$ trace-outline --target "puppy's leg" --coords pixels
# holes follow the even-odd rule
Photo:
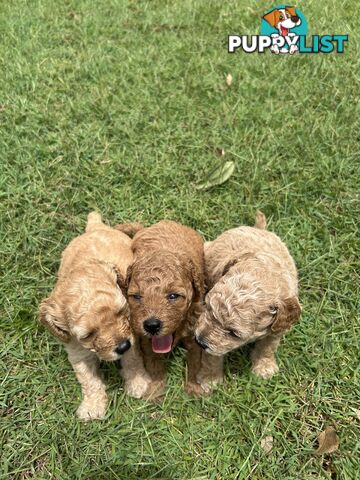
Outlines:
[[[270,335],[256,342],[254,348],[251,353],[252,367],[252,372],[256,375],[262,378],[267,379],[272,377],[279,369],[274,355],[280,342],[281,336],[275,335]]]
[[[210,394],[212,389],[215,385],[223,383],[223,370],[224,356],[215,356],[211,355],[204,351],[202,351],[201,362],[201,368],[196,377],[197,381],[201,386],[205,393]]]
[[[121,374],[125,381],[125,392],[130,396],[136,398],[140,398],[144,396],[151,383],[151,379],[144,367],[143,359],[141,353],[138,343],[137,342],[122,356],[121,363],[122,367]]]
[[[85,349],[75,342],[72,342],[65,345],[68,355],[69,360],[74,370],[82,389],[83,399],[76,412],[78,417],[84,420],[99,419],[104,418],[107,405],[107,401],[106,388],[99,369],[99,363],[95,354]]]
[[[155,353],[152,350],[151,339],[143,338],[140,343],[144,358],[144,362],[145,368],[151,378],[151,382],[146,392],[143,397],[151,401],[156,400],[164,394],[166,383],[166,373],[164,361],[164,355]]]
[[[202,348],[197,345],[193,339],[188,338],[183,340],[185,346],[187,350],[186,360],[187,364],[187,375],[185,387],[186,392],[191,395],[200,396],[204,395],[206,392],[198,382],[197,380],[197,376],[201,367]]]

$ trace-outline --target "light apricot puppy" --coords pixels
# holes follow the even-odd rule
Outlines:
[[[298,284],[296,267],[284,243],[273,233],[266,231],[266,218],[261,212],[257,212],[255,228],[244,226],[226,231],[215,240],[205,244],[205,257],[207,281],[210,290],[206,297],[206,309],[199,319],[196,330],[196,340],[206,352],[218,357],[210,366],[205,363],[198,375],[198,381],[208,385],[209,391],[212,385],[222,381],[222,355],[246,344],[256,342],[251,354],[253,373],[262,378],[269,378],[279,370],[274,355],[283,333],[299,320],[301,309],[298,299]]]
[[[128,268],[132,262],[131,239],[126,235],[102,223],[100,214],[93,212],[88,215],[86,233],[72,240],[62,254],[57,284],[49,297],[40,304],[40,321],[64,344],[69,360],[82,387],[83,399],[76,413],[82,419],[87,420],[104,417],[107,405],[107,397],[103,380],[99,368],[99,360],[114,361],[122,357],[122,372],[125,382],[125,391],[130,395],[137,398],[142,396],[151,380],[144,369],[142,358],[130,328],[128,304],[121,289]]]

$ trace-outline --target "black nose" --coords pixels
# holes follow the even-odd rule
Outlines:
[[[144,328],[146,332],[152,334],[150,335],[155,335],[159,333],[161,329],[162,323],[159,319],[155,318],[149,318],[143,322]]]
[[[115,349],[115,352],[120,355],[124,354],[126,351],[130,349],[131,345],[130,341],[129,340],[125,340],[121,342],[120,342]]]
[[[292,16],[291,19],[294,23],[297,23],[299,21],[299,17],[296,15],[294,16]]]
[[[198,345],[202,348],[204,349],[208,348],[208,345],[204,339],[200,336],[195,336],[195,340]]]

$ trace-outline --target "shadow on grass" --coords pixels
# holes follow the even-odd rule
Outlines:
[[[250,356],[251,346],[245,346],[240,349],[233,351],[226,355],[225,360],[225,375],[241,375],[245,372],[248,372],[250,369]]]

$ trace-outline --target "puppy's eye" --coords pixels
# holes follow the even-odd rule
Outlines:
[[[167,295],[167,299],[170,300],[175,300],[180,297],[180,295],[176,293],[171,293]]]
[[[137,294],[130,295],[134,300],[139,301],[140,301],[142,297],[141,296],[139,293],[135,293]]]
[[[89,340],[95,336],[96,332],[95,330],[88,332],[86,335],[81,337],[81,340]]]
[[[284,20],[283,14],[282,16],[281,14],[279,18],[281,22],[283,20]]]
[[[230,336],[235,338],[239,338],[239,336],[234,330],[230,329],[225,332]]]

